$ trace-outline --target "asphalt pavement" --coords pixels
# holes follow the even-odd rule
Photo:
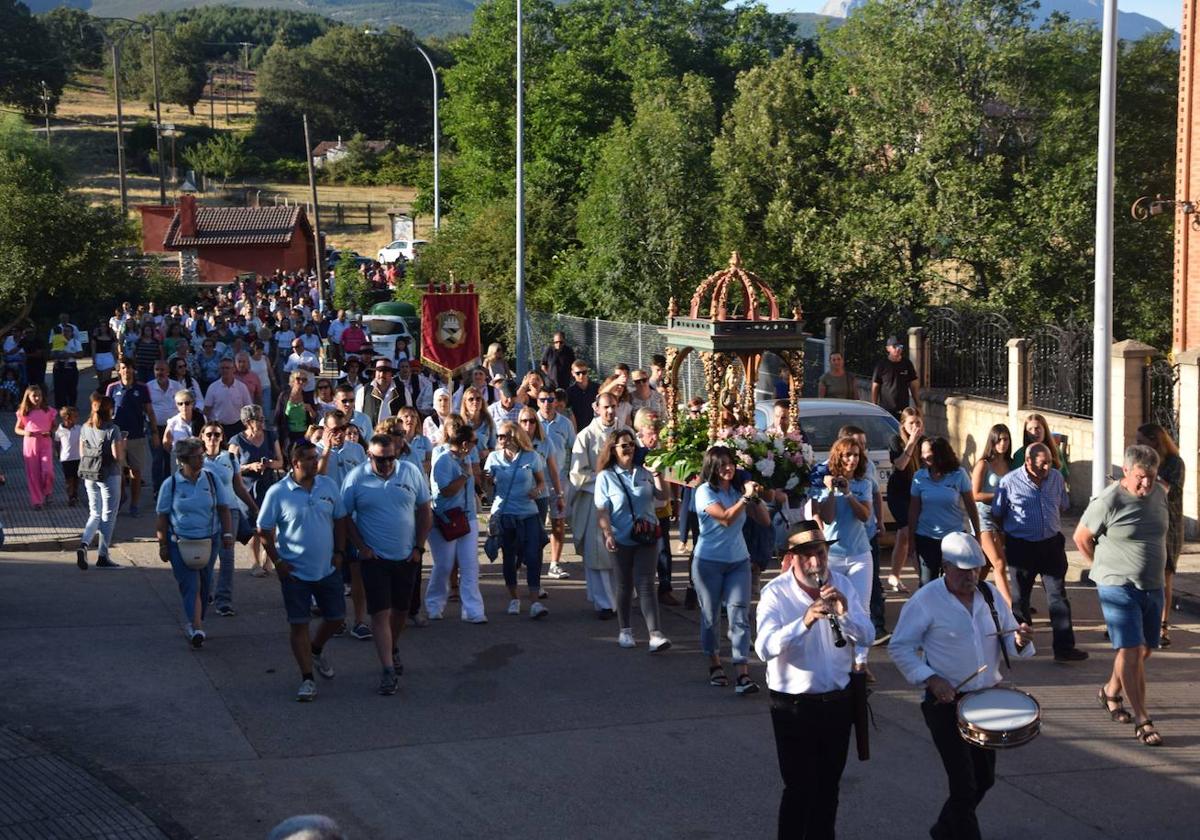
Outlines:
[[[444,621],[406,631],[400,644],[406,671],[398,695],[379,697],[373,645],[343,636],[328,646],[337,672],[310,705],[294,702],[299,679],[289,651],[277,582],[248,575],[248,551],[239,546],[234,618],[210,617],[208,644],[194,652],[185,643],[174,579],[156,555],[149,517],[122,522],[117,570],[76,570],[71,552],[17,550],[0,555],[0,662],[4,662],[0,725],[26,749],[79,769],[79,784],[47,805],[31,773],[53,778],[61,771],[0,758],[0,837],[84,837],[261,838],[286,815],[319,811],[337,819],[354,838],[771,838],[780,786],[765,693],[745,698],[708,685],[695,612],[670,608],[663,619],[674,648],[651,656],[635,610],[636,649],[618,648],[615,621],[598,621],[584,600],[580,564],[570,557],[571,580],[548,582],[550,616],[543,621],[507,616],[498,565],[484,565],[483,586],[490,624],[464,625],[452,604]],[[1131,727],[1112,723],[1094,700],[1111,662],[1093,589],[1071,587],[1076,629],[1091,660],[1072,666],[1052,662],[1044,598],[1035,596],[1044,649],[1031,661],[1014,661],[1013,680],[1042,703],[1043,734],[1030,745],[999,754],[998,781],[979,810],[986,838],[1190,838],[1196,834],[1200,747],[1195,701],[1200,673],[1196,619],[1177,613],[1173,646],[1149,661],[1151,711],[1167,744],[1155,750],[1136,743]],[[918,696],[876,647],[872,759],[848,764],[841,787],[840,838],[924,838],[945,796],[945,778],[917,707]],[[46,821],[76,799],[110,803],[93,811],[126,815],[143,835],[76,824],[72,834]],[[1200,555],[1183,558],[1189,578],[1200,569]],[[902,602],[889,600],[889,626]]]

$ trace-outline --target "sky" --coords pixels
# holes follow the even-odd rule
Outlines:
[[[1117,7],[1122,11],[1139,13],[1158,20],[1168,26],[1178,30],[1180,26],[1183,0],[1122,0]],[[773,11],[818,12],[826,0],[765,0],[766,5]]]

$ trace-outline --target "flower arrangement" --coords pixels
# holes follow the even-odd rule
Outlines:
[[[752,480],[767,488],[788,491],[806,492],[815,460],[812,448],[798,432],[779,434],[760,430],[753,426],[723,428],[718,434],[715,444],[727,446],[734,451],[737,466],[750,474]],[[710,446],[707,417],[679,419],[672,437],[647,457],[646,464],[653,469],[671,473],[675,480],[685,481],[700,471],[704,454]]]
[[[785,434],[760,430],[753,426],[723,428],[719,431],[716,443],[725,445],[735,451],[736,465],[750,473],[752,480],[767,488],[788,491],[806,491],[815,459],[812,448],[799,432],[791,431]]]

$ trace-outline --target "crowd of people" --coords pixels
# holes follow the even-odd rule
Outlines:
[[[807,487],[792,495],[758,485],[741,469],[735,449],[720,443],[707,449],[697,476],[669,478],[650,466],[666,416],[661,355],[645,370],[619,365],[600,379],[557,332],[534,371],[512,371],[500,344],[491,345],[476,366],[449,380],[421,367],[402,342],[390,356],[377,356],[357,313],[325,318],[306,279],[282,274],[220,290],[193,307],[123,306],[88,335],[98,383],[85,421],[76,410],[80,332],[63,314],[42,355],[24,333],[5,343],[6,380],[19,383],[16,432],[23,438],[30,501],[36,508],[52,502],[58,460],[70,506],[83,485],[90,513],[75,555],[79,569],[88,570],[93,540],[98,539],[97,568],[115,567],[111,552],[116,513],[139,517],[144,484],[154,496],[159,556],[176,575],[186,638],[193,649],[206,644],[208,613],[235,615],[235,545],[249,546],[252,576],[277,576],[304,702],[335,672],[327,644],[338,633],[375,643],[379,694],[396,694],[403,672],[401,637],[407,625],[442,621],[455,605],[463,623],[490,621],[480,585],[480,554],[501,562],[508,614],[542,622],[549,614],[547,582],[570,577],[562,558],[568,527],[596,618],[616,621],[616,644],[635,649],[634,598],[651,654],[670,649],[659,606],[678,606],[669,532],[676,521],[689,552],[685,604],[700,608],[700,642],[711,686],[733,687],[740,697],[761,691],[750,670],[751,647],[765,663],[784,791],[779,816],[780,837],[831,837],[853,715],[853,684],[870,682],[869,652],[883,643],[906,679],[925,688],[923,714],[948,775],[949,796],[931,836],[979,837],[975,809],[994,779],[995,754],[958,738],[953,704],[963,693],[997,685],[1001,658],[1033,656],[1031,593],[1039,577],[1047,599],[1054,661],[1081,662],[1065,585],[1067,562],[1062,514],[1070,508],[1068,456],[1040,413],[1024,418],[1019,449],[1008,426],[995,425],[969,473],[946,437],[926,434],[915,373],[894,336],[872,378],[869,395],[898,419],[886,482],[881,480],[863,429],[847,423]],[[1091,501],[1073,537],[1092,570],[1116,659],[1096,699],[1115,722],[1132,723],[1142,744],[1162,744],[1147,707],[1145,659],[1169,642],[1170,584],[1181,546],[1183,463],[1167,432],[1148,423],[1124,456],[1125,477]],[[859,385],[837,360],[818,386],[829,397],[858,397]],[[885,498],[895,535],[888,575],[880,570]],[[910,595],[891,634],[882,608],[888,592]],[[771,430],[787,433],[788,404],[778,403]],[[53,398],[44,383],[47,359],[54,360]],[[780,572],[764,586],[761,573],[777,562]],[[682,411],[698,417],[704,400],[692,400]],[[910,592],[902,577],[914,568],[918,591]],[[722,625],[727,625],[728,659],[722,660]]]

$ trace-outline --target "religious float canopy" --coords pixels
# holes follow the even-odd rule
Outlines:
[[[702,363],[707,401],[709,440],[715,440],[722,425],[753,426],[755,411],[755,385],[764,355],[773,351],[783,362],[790,375],[789,395],[791,428],[798,428],[798,400],[804,382],[802,312],[798,305],[790,318],[781,318],[776,294],[756,275],[742,268],[739,252],[733,252],[728,267],[713,274],[700,283],[692,297],[688,316],[679,316],[675,299],[669,302],[667,326],[659,331],[666,341],[664,385],[669,433],[677,423],[677,373],[689,353],[697,350]]]

